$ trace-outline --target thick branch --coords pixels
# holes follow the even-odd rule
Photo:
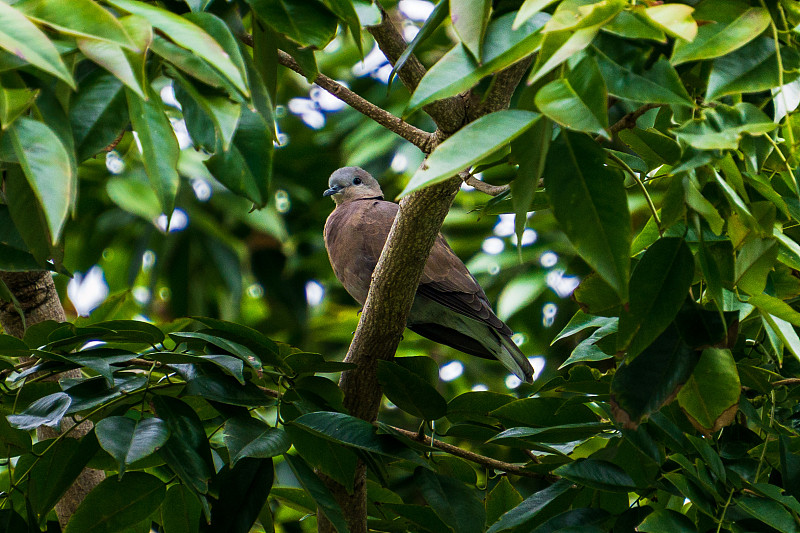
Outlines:
[[[479,105],[469,110],[468,114],[471,121],[493,112],[508,108],[512,97],[533,60],[533,56],[528,56],[499,72],[492,81],[490,86]]]
[[[555,476],[534,472],[526,469],[522,466],[498,460],[478,454],[444,442],[440,440],[435,440],[428,436],[419,434],[419,433],[403,429],[392,427],[393,430],[402,434],[412,440],[438,449],[453,455],[483,466],[522,477],[526,477],[538,479],[550,479]]]
[[[444,132],[443,138],[456,131],[466,122],[464,101],[459,97],[451,97],[431,103],[423,108],[425,112],[429,114],[436,124],[438,128]],[[406,41],[392,22],[387,12],[376,2],[381,9],[382,19],[378,25],[367,27],[368,31],[372,34],[381,50],[390,62],[394,65],[407,46]],[[413,92],[426,72],[425,67],[412,53],[398,72],[399,78],[409,91]]]

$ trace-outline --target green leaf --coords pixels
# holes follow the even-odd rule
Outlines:
[[[46,517],[63,495],[73,484],[93,456],[98,452],[99,448],[93,434],[91,433],[79,440],[72,439],[63,439],[57,442],[53,441],[38,442],[33,451],[41,455],[37,462],[31,465],[26,490],[36,522],[44,523]],[[19,472],[27,470],[22,464],[30,456],[23,456],[17,464],[21,468]]]
[[[779,503],[769,499],[744,496],[736,500],[736,506],[748,515],[783,533],[797,533],[798,527],[795,520],[790,512]]]
[[[328,439],[338,443],[386,456],[407,460],[422,466],[427,466],[423,459],[393,436],[384,434],[377,434],[375,427],[368,422],[342,413],[320,411],[305,414],[295,419],[292,423],[300,426],[314,434]]]
[[[573,130],[600,134],[609,139],[611,135],[605,130],[608,126],[607,101],[607,96],[604,83],[596,62],[592,56],[586,56],[570,73],[566,79],[560,79],[552,81],[540,89],[536,95],[535,100],[536,105],[542,113],[563,126]]]
[[[726,0],[711,0],[703,3],[702,10],[697,12],[695,16],[705,19],[710,15],[713,21],[698,28],[696,37],[690,42],[678,40],[675,46],[670,60],[673,65],[678,65],[682,63],[723,56],[743,46],[760,35],[769,26],[771,19],[769,12],[766,8],[758,7],[752,7],[741,12],[735,14],[737,4]]]
[[[741,385],[732,354],[728,349],[709,348],[704,350],[691,376],[680,390],[677,397],[681,407],[695,426],[706,434],[711,434],[732,423],[738,407]]]
[[[188,79],[175,71],[170,74],[178,81],[180,90],[185,91],[185,95],[180,95],[176,89],[176,96],[184,109],[184,115],[189,133],[195,145],[202,146],[206,144],[202,142],[202,138],[198,130],[207,127],[207,120],[211,121],[217,142],[221,144],[222,150],[228,150],[238,125],[242,106],[215,91],[208,90],[194,84]],[[187,95],[201,109],[206,120],[200,121],[192,121],[193,116],[188,109]],[[209,143],[208,149],[213,149],[217,143]]]
[[[693,7],[683,4],[665,4],[663,5],[658,5],[644,9],[644,15],[661,29],[671,36],[677,37],[686,41],[692,41],[696,36],[698,32],[698,25],[692,17]]]
[[[325,5],[347,26],[350,31],[357,48],[363,58],[363,51],[361,39],[361,23],[356,9],[351,0],[324,0]]]
[[[177,483],[169,487],[166,493],[166,496],[161,507],[161,522],[166,533],[199,533],[199,528],[202,510],[200,502],[195,494],[185,485]]]
[[[314,0],[303,0],[289,2],[285,0],[246,0],[258,17],[270,26],[277,32],[283,34],[303,46],[322,49],[332,40],[335,35],[337,24],[336,17],[321,3]]]
[[[606,353],[615,351],[616,343],[615,337],[618,330],[618,321],[615,319],[601,318],[605,323],[588,337],[579,343],[571,353],[567,360],[558,367],[560,369],[572,364],[580,362],[605,360],[614,357],[614,353]],[[612,342],[603,342],[607,338]],[[599,344],[603,344],[602,348]]]
[[[587,439],[603,430],[613,428],[609,424],[601,422],[588,422],[583,423],[556,425],[536,428],[528,427],[521,427],[511,428],[499,433],[488,441],[494,443],[520,443],[525,446],[535,446],[544,443],[567,443]]]
[[[153,453],[159,448],[164,445],[169,437],[169,430],[164,421],[158,418],[150,418],[135,420],[122,416],[112,416],[100,420],[95,427],[95,432],[100,445],[118,462],[120,478],[125,471],[126,466]]]
[[[246,457],[259,458],[270,458],[285,453],[291,445],[289,438],[283,430],[269,427],[266,423],[251,417],[236,417],[228,420],[225,425],[224,436],[224,441],[231,459],[231,465],[235,466],[238,461]]]
[[[156,193],[163,213],[171,218],[178,189],[180,179],[176,169],[180,150],[179,145],[160,98],[152,89],[148,90],[149,96],[148,100],[143,100],[129,89],[125,89],[132,126],[137,133],[142,152],[142,161],[153,189]]]
[[[760,310],[775,316],[796,326],[800,326],[800,313],[794,309],[787,303],[773,296],[762,293],[751,296],[746,302],[755,306]]]
[[[227,151],[220,149],[210,158],[204,162],[213,176],[230,190],[253,201],[257,207],[263,207],[267,202],[269,195],[268,191],[272,175],[272,164],[273,144],[270,133],[272,129],[259,113],[242,108],[242,114],[231,145]]]
[[[619,316],[622,304],[619,296],[611,286],[596,273],[591,273],[583,279],[573,294],[573,298],[580,307],[583,312],[595,315],[606,317]]]
[[[787,349],[796,357],[800,360],[800,338],[790,323],[768,313],[762,312],[762,318],[767,329],[767,333],[773,333],[783,345]],[[779,349],[777,355],[778,360],[782,362],[782,350]]]
[[[623,37],[631,39],[647,39],[657,41],[662,43],[666,43],[666,37],[663,31],[644,15],[643,10],[626,10],[621,12],[613,19],[604,25],[602,29],[607,32]]]
[[[71,199],[77,186],[77,177],[74,172],[67,149],[57,134],[44,123],[24,117],[16,121],[8,131],[16,155],[30,186],[43,210],[52,243],[57,243],[69,212]]]
[[[555,217],[580,256],[626,301],[628,297],[628,274],[630,266],[629,252],[631,239],[628,205],[622,178],[604,166],[605,153],[589,137],[563,130],[559,137],[550,148],[545,173],[545,184]]]
[[[531,85],[576,54],[588,47],[601,28],[600,24],[579,29],[573,32],[568,30],[563,31],[546,33],[544,39],[541,44],[541,48],[527,81]]]
[[[307,493],[311,495],[318,508],[333,525],[339,533],[345,533],[349,531],[345,520],[341,508],[328,489],[310,467],[299,457],[287,454],[285,454],[284,458],[291,468],[296,477]]]
[[[773,131],[778,126],[755,106],[749,103],[739,103],[734,106],[719,105],[713,108],[703,109],[700,117],[686,122],[679,127],[673,130],[678,139],[683,141],[699,150],[734,150],[738,148],[739,142],[743,134],[758,135]]]
[[[509,530],[524,524],[535,517],[551,503],[572,488],[571,482],[564,480],[560,480],[544,489],[534,493],[517,506],[504,514],[487,530],[487,533],[496,533]]]
[[[646,516],[644,520],[637,526],[636,530],[646,533],[697,533],[697,529],[691,519],[679,512],[671,509],[659,509]]]
[[[527,214],[533,201],[545,168],[546,159],[550,144],[553,130],[553,123],[547,119],[542,119],[511,143],[512,156],[519,164],[516,178],[510,183],[515,220],[515,231],[519,249],[521,249],[522,237],[527,219]]]
[[[564,465],[554,470],[553,474],[563,477],[569,480],[587,487],[605,491],[623,492],[627,493],[635,490],[636,486],[634,482],[628,474],[616,464],[604,460],[592,459],[580,459],[574,462]]]
[[[219,473],[215,481],[215,487],[219,495],[216,501],[212,504],[211,520],[207,530],[223,533],[249,533],[265,504],[274,480],[273,459],[262,459],[246,458],[234,466],[225,466]]]
[[[153,475],[140,472],[132,472],[120,480],[113,478],[107,478],[98,485],[86,496],[72,516],[64,533],[85,533],[119,531],[136,524],[156,510],[164,498],[166,491],[165,483]]]
[[[478,497],[477,490],[453,478],[440,475],[424,468],[416,468],[413,479],[428,504],[441,519],[446,524],[459,533],[479,533],[484,531],[485,513],[482,501]]]
[[[133,91],[141,98],[146,98],[145,93],[143,73],[138,67],[142,62],[136,59],[143,56],[137,56],[113,43],[91,39],[78,39],[77,43],[79,48],[84,55],[111,73]],[[152,31],[148,24],[147,28]]]
[[[425,166],[416,172],[398,198],[425,187],[447,180],[459,172],[500,150],[534,124],[541,117],[537,113],[519,110],[502,110],[484,116],[460,129],[436,148],[426,161]]]
[[[30,451],[32,444],[30,433],[26,431],[14,428],[10,424],[7,418],[0,416],[0,452],[9,457],[13,457],[21,455]]]
[[[182,481],[198,492],[205,494],[208,490],[208,481],[214,472],[210,449],[202,424],[196,412],[184,402],[175,398],[163,396],[155,396],[152,401],[157,415],[165,421],[170,431],[170,437],[164,446],[160,448],[159,453]]]
[[[664,164],[674,165],[680,160],[681,154],[681,147],[675,140],[670,137],[665,135],[654,128],[643,129],[637,128],[627,130],[623,130],[618,133],[619,138],[647,162],[651,169]]]
[[[312,467],[330,477],[345,487],[349,491],[353,489],[356,467],[359,459],[355,451],[342,445],[336,444],[328,439],[317,436],[307,431],[301,426],[288,425],[285,429],[291,439],[291,443],[297,451]]]
[[[504,514],[520,504],[524,500],[521,496],[509,481],[507,476],[503,476],[490,492],[486,495],[486,520],[487,524],[493,524]]]
[[[189,50],[212,65],[220,72],[245,96],[249,94],[242,74],[218,42],[196,25],[180,16],[158,7],[134,0],[107,0],[110,4],[129,13],[141,16],[148,20],[153,27],[161,31],[177,44]]]
[[[735,262],[735,283],[738,288],[750,295],[756,295],[762,293],[766,285],[768,275],[774,265],[778,252],[777,242],[773,239],[763,239],[753,238],[744,243],[738,252]]]
[[[446,415],[447,409],[447,403],[435,388],[415,373],[395,363],[387,361],[378,361],[377,378],[387,398],[404,411],[414,416],[428,420],[436,420]]]
[[[634,358],[663,332],[676,316],[688,294],[694,274],[694,258],[684,239],[664,237],[651,245],[642,257],[631,275],[629,291],[631,295],[629,305],[620,316],[618,339],[618,350],[627,350],[628,361]]]
[[[767,37],[757,39],[743,47],[731,53],[714,60],[708,82],[706,93],[706,100],[718,99],[729,94],[761,92],[780,85],[781,81],[774,41]],[[783,63],[783,68],[795,70],[798,65],[798,58],[797,51],[789,48],[782,48],[781,52]],[[792,80],[796,75],[786,72],[783,77],[784,84]]]
[[[18,78],[14,79],[5,76],[0,79],[0,128],[7,129],[18,118],[29,109],[39,94],[39,90],[29,88],[24,86],[24,82]]]
[[[93,156],[112,143],[126,127],[128,122],[127,106],[122,83],[113,75],[98,68],[79,82],[79,91],[72,97],[69,113],[76,149],[77,160],[81,162]]]
[[[499,71],[527,56],[539,47],[542,39],[540,32],[548,17],[544,15],[534,17],[516,30],[511,29],[513,13],[507,13],[489,23],[483,45],[483,62],[479,63],[461,42],[457,44],[432,66],[423,78],[410,98],[406,115],[436,100],[456,95],[474,86],[483,78]]]
[[[554,11],[553,16],[544,29],[545,32],[553,32],[567,30],[573,30],[590,26],[602,25],[613,18],[628,5],[625,0],[605,0],[601,1],[591,0],[563,0]]]
[[[8,420],[12,426],[22,430],[31,430],[43,425],[53,427],[57,427],[69,408],[72,401],[69,395],[63,392],[57,392],[38,399],[32,403],[24,410],[19,414],[8,415]]]
[[[636,428],[641,418],[659,410],[663,404],[672,398],[676,389],[689,378],[698,360],[698,354],[682,340],[675,325],[671,325],[657,339],[632,361],[627,361],[618,368],[611,383],[612,407],[614,418],[626,428]]]
[[[17,57],[66,82],[71,88],[75,90],[75,82],[61,58],[58,51],[49,38],[18,10],[4,2],[0,2],[0,49],[8,50]]]
[[[136,51],[136,45],[127,34],[121,24],[110,12],[91,0],[73,0],[66,4],[58,0],[23,0],[14,4],[14,8],[20,11],[29,18],[52,28],[60,32],[76,37],[86,37],[106,41]]]
[[[651,69],[640,74],[618,64],[598,50],[597,57],[597,62],[606,84],[609,94],[621,98],[637,102],[641,102],[687,106],[695,106],[693,102],[677,73],[669,62],[662,58],[653,65]]]
[[[525,0],[519,9],[514,19],[512,29],[516,29],[533,16],[541,11],[548,6],[557,0]]]
[[[491,6],[491,2],[487,0],[463,0],[457,1],[449,2],[450,17],[456,34],[475,60],[481,60],[481,46],[489,17],[489,13]]]

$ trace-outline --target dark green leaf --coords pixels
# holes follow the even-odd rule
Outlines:
[[[196,495],[186,486],[177,482],[167,490],[165,499],[161,507],[162,515],[162,524],[166,533],[198,533],[201,517],[201,504]]]
[[[201,421],[195,411],[185,403],[178,399],[165,396],[154,396],[153,402],[157,415],[166,422],[170,432],[170,437],[165,445],[158,452],[184,483],[201,493],[206,493],[208,489],[208,481],[214,472],[210,449]]]
[[[26,408],[22,413],[9,415],[8,419],[12,426],[22,430],[27,430],[34,429],[42,425],[53,427],[57,427],[69,408],[72,402],[72,398],[67,394],[63,392],[57,392],[38,399]]]
[[[212,504],[211,521],[205,531],[227,533],[248,533],[255,522],[262,508],[265,504],[274,480],[274,473],[273,462],[271,458],[264,459],[244,458],[234,467],[225,466],[215,480],[214,485],[219,495],[218,499]]]
[[[77,160],[81,162],[95,155],[117,138],[126,126],[128,121],[126,103],[122,84],[116,77],[98,68],[80,82],[80,89],[71,102],[69,115],[76,147]]]
[[[435,388],[415,373],[395,363],[387,361],[378,361],[377,378],[387,398],[400,408],[412,415],[427,420],[435,420],[445,416],[447,409],[447,403]]]
[[[417,34],[412,41],[398,58],[393,67],[388,80],[388,85],[390,86],[397,71],[401,69],[407,60],[414,52],[419,44],[427,40],[448,16],[449,12],[449,0],[443,0],[437,4]]]
[[[292,423],[302,427],[314,434],[351,447],[395,458],[404,459],[423,466],[428,466],[422,458],[400,441],[391,435],[377,434],[375,427],[368,422],[342,413],[328,412],[313,412],[298,417]]]
[[[493,524],[504,514],[519,505],[523,500],[518,491],[510,483],[507,476],[503,476],[486,497],[486,520],[487,524]]]
[[[776,124],[754,105],[744,102],[733,106],[719,105],[713,108],[703,109],[701,116],[685,123],[673,131],[678,138],[699,150],[736,149],[743,134],[756,135],[770,132],[776,128]]]
[[[321,49],[325,47],[335,35],[337,24],[336,17],[321,3],[314,0],[304,0],[289,2],[285,0],[247,0],[256,14],[277,32],[281,33],[303,46]]]
[[[330,521],[339,533],[346,533],[348,530],[341,508],[327,488],[313,471],[301,458],[287,454],[284,457],[300,483],[308,494],[310,494],[320,510],[324,513],[325,517]]]
[[[581,257],[609,283],[625,302],[628,297],[628,274],[630,266],[629,250],[631,242],[630,217],[622,178],[607,169],[603,164],[605,156],[601,149],[589,137],[564,130],[550,149],[545,172],[545,184],[555,217]]]
[[[246,457],[259,458],[270,458],[285,453],[291,445],[289,438],[283,430],[269,427],[266,423],[251,417],[236,417],[228,420],[225,425],[224,436],[224,441],[231,459],[231,465],[235,467],[238,461]]]
[[[156,510],[164,498],[166,488],[164,482],[152,475],[141,472],[132,472],[120,480],[113,478],[105,479],[88,494],[72,516],[64,533],[85,533],[119,531],[136,524]]]
[[[599,52],[597,56],[597,63],[603,75],[609,94],[621,98],[638,102],[687,106],[693,106],[694,104],[674,68],[664,59],[657,61],[650,70],[639,74],[614,62],[611,58]]]
[[[487,533],[495,533],[508,530],[521,525],[532,519],[557,498],[567,492],[573,486],[570,482],[565,480],[561,480],[548,487],[535,493],[527,498],[516,507],[502,515],[487,531]]]
[[[460,533],[479,533],[484,530],[485,512],[482,502],[478,497],[477,491],[461,482],[450,477],[440,475],[423,468],[416,468],[414,475],[414,480],[428,504],[444,522],[454,530]]]
[[[519,110],[502,110],[482,117],[464,127],[440,144],[428,158],[424,166],[416,172],[399,196],[404,196],[412,192],[444,181],[503,148],[535,123],[541,117],[537,113]]]
[[[737,507],[752,517],[783,533],[796,533],[798,530],[798,526],[792,515],[787,509],[777,502],[767,499],[744,496],[736,501]]]
[[[699,358],[697,353],[684,343],[675,326],[670,326],[655,341],[633,360],[621,365],[614,376],[611,386],[612,400],[612,409],[615,419],[626,427],[635,428],[642,417],[658,410],[667,401],[673,397],[675,390],[689,378]]]
[[[780,85],[781,81],[779,73],[778,60],[775,50],[775,43],[771,38],[763,37],[757,39],[736,51],[718,58],[714,61],[709,78],[706,94],[706,100],[717,99],[723,96],[742,92],[746,93],[763,91]],[[790,48],[782,48],[781,53],[784,69],[789,68],[796,69],[798,61],[797,51]],[[784,73],[783,83],[791,81],[795,76],[788,73]]]
[[[454,30],[461,41],[474,58],[481,60],[481,46],[488,19],[489,11],[491,7],[491,2],[484,0],[463,0],[449,3],[450,7],[450,16]]]
[[[111,416],[103,419],[96,424],[95,431],[100,445],[118,462],[120,478],[124,472],[127,466],[136,461],[150,455],[164,445],[169,437],[169,429],[162,419],[151,418],[136,420],[122,416]]]
[[[696,533],[697,531],[693,522],[685,515],[679,512],[669,509],[660,509],[648,515],[637,527],[637,530],[648,533]]]
[[[621,468],[615,464],[607,461],[594,459],[581,459],[557,468],[553,473],[576,483],[599,490],[610,491],[629,492],[635,490],[636,485],[629,475]]]
[[[655,242],[645,253],[632,273],[630,283],[630,304],[620,316],[618,339],[619,350],[627,350],[628,361],[635,357],[662,333],[676,316],[688,294],[694,273],[694,259],[688,246],[683,239],[665,237]]]

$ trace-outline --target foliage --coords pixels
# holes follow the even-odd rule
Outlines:
[[[800,512],[799,360],[800,189],[798,182],[799,10],[792,0],[671,2],[610,0],[440,1],[410,46],[431,67],[412,93],[353,76],[351,68],[372,45],[363,27],[378,22],[377,8],[359,0],[170,0],[158,5],[132,0],[24,0],[0,3],[0,159],[4,189],[0,213],[0,271],[52,269],[62,290],[70,274],[101,264],[114,294],[88,318],[31,325],[23,339],[0,335],[2,386],[0,523],[7,532],[55,528],[53,506],[85,465],[110,474],[90,493],[67,526],[68,531],[196,531],[309,531],[320,512],[342,533],[347,518],[318,473],[351,489],[359,461],[367,465],[369,525],[377,531],[733,531],[797,531]],[[410,334],[393,362],[380,363],[377,374],[388,401],[375,425],[347,415],[335,378],[356,320],[355,307],[332,280],[321,245],[321,226],[331,205],[319,197],[329,169],[359,163],[382,177],[388,197],[426,188],[472,165],[489,182],[512,187],[486,203],[476,191],[461,194],[444,230],[497,304],[499,315],[522,334],[526,353],[545,353],[548,363],[535,382],[508,391],[498,366],[471,360],[463,379],[441,383],[437,363],[454,355]],[[354,110],[329,115],[326,130],[313,132],[274,106],[306,93],[308,84],[279,70],[277,48],[289,53],[311,81],[318,71],[349,79],[356,92],[426,129],[431,123],[419,110],[434,101],[468,92],[479,108],[513,65],[529,65],[508,109],[478,117],[443,141],[416,173],[421,155]],[[519,250],[494,255],[477,251],[498,213],[515,215]],[[57,427],[66,418],[93,420],[95,429],[83,438],[32,439],[35,427]],[[558,266],[583,279],[569,303],[540,265],[550,251],[559,254]],[[306,305],[305,283],[319,278],[331,289],[322,307]],[[538,242],[524,247],[526,223],[538,231]],[[45,379],[79,367],[82,378]],[[410,161],[406,169],[384,172],[393,160]],[[184,123],[191,143],[178,141]]]

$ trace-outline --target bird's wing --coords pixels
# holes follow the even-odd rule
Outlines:
[[[505,335],[512,335],[512,330],[495,315],[484,292],[478,283],[463,263],[451,249],[441,234],[437,238],[423,272],[418,290],[419,293],[457,312],[491,326]]]

